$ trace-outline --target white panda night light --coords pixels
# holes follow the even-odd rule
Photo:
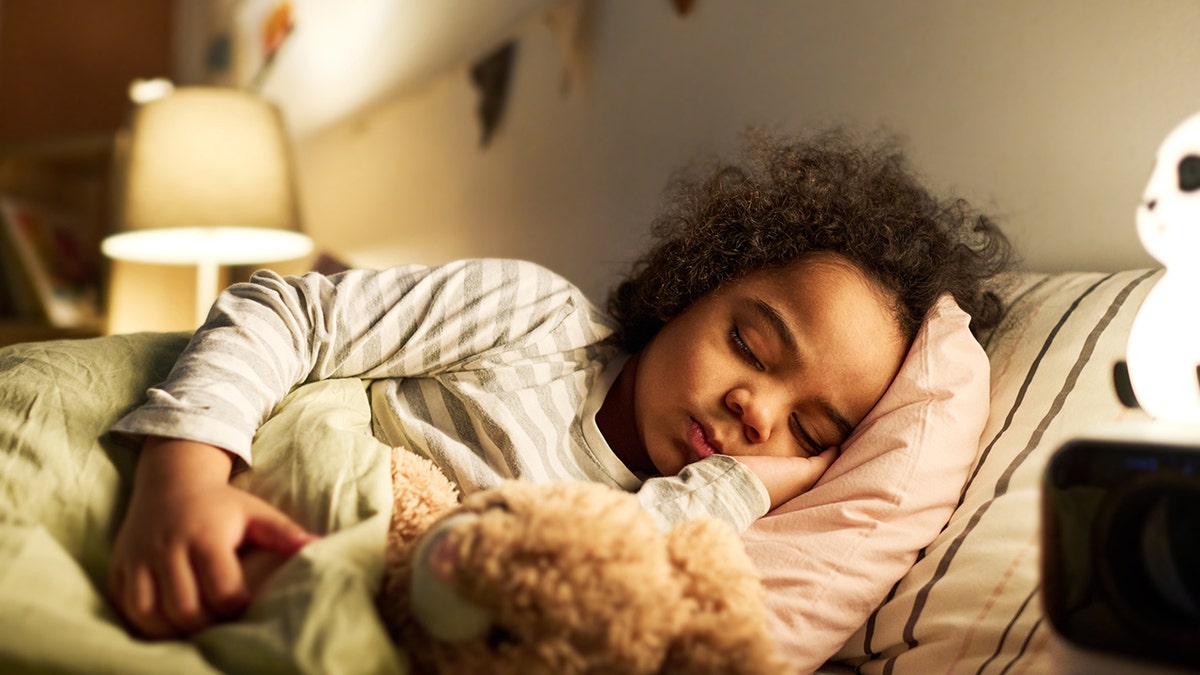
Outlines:
[[[1137,313],[1130,331],[1126,355],[1129,381],[1138,404],[1155,419],[1200,424],[1200,112],[1181,122],[1164,140],[1158,151],[1156,162],[1136,214],[1137,233],[1144,248],[1165,267],[1165,273],[1150,291]]]

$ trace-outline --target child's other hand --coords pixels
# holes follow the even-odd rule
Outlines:
[[[752,455],[734,457],[749,469],[765,485],[771,500],[771,510],[810,489],[831,465],[839,453],[838,448],[828,448],[817,456],[811,457],[784,457]]]
[[[220,620],[238,616],[248,602],[250,594],[237,554],[242,546],[256,546],[290,556],[314,537],[263,500],[228,484],[231,456],[214,446],[174,439],[148,439],[140,457],[129,508],[117,537],[110,562],[108,584],[111,601],[138,632],[151,639],[179,637],[195,633]]]

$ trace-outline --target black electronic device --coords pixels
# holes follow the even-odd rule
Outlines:
[[[1042,507],[1042,593],[1047,615],[1057,633],[1077,646],[1191,668],[1200,667],[1200,439],[1113,438],[1073,439],[1058,449],[1049,462],[1044,477]]]

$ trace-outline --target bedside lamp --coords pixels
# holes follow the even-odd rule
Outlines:
[[[289,145],[278,109],[257,97],[231,88],[183,87],[163,97],[140,105],[135,111],[127,147],[123,151],[123,177],[118,183],[116,199],[118,232],[102,241],[102,252],[111,258],[146,263],[197,266],[196,325],[201,325],[218,293],[218,266],[266,263],[303,257],[313,249],[311,239],[300,232]]]

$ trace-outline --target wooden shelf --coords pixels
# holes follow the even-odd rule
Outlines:
[[[170,77],[173,69],[176,7],[182,3],[159,0],[114,0],[99,2],[0,1],[0,82],[4,83],[4,104],[0,106],[0,192],[68,212],[87,223],[80,245],[98,259],[98,297],[104,298],[108,263],[99,256],[99,243],[111,228],[113,162],[118,131],[126,122],[131,106],[127,93],[129,83],[136,78]],[[23,298],[11,303],[0,301],[0,345],[51,339],[90,337],[102,334],[104,324],[74,328],[56,328]],[[6,269],[0,267],[0,293],[6,293]],[[107,315],[102,301],[97,313]]]
[[[0,142],[0,194],[43,206],[51,213],[64,214],[74,223],[73,234],[81,259],[94,269],[94,290],[98,298],[103,298],[107,263],[99,254],[100,242],[109,229],[109,199],[115,137],[108,133],[17,142]],[[73,328],[57,328],[45,318],[45,308],[36,309],[37,300],[31,298],[30,282],[16,283],[17,292],[6,284],[12,280],[12,270],[0,270],[0,292],[8,297],[0,300],[0,345],[39,340],[96,336],[102,333],[102,325]],[[0,241],[0,257],[5,265],[19,265],[12,240]]]
[[[0,347],[21,343],[38,341],[97,337],[103,334],[103,326],[100,324],[68,328],[60,328],[49,325],[45,321],[35,318],[0,318]]]

